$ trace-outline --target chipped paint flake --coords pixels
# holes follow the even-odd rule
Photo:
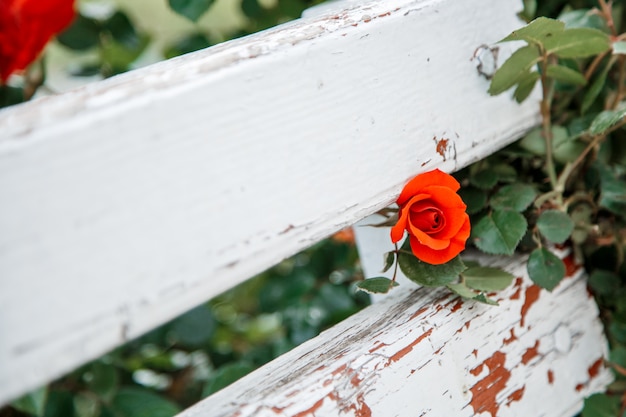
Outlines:
[[[529,310],[532,306],[538,299],[540,294],[541,288],[538,286],[533,284],[526,289],[525,294],[525,300],[520,313],[521,318],[520,323],[521,327],[525,327],[525,319],[527,314]]]
[[[497,395],[505,388],[507,383],[511,376],[511,372],[505,367],[506,355],[500,351],[496,351],[492,356],[484,361],[480,366],[487,366],[489,369],[489,374],[475,384],[470,390],[472,393],[472,398],[470,404],[476,414],[487,412],[493,417],[497,416],[498,410],[501,404],[496,399]]]

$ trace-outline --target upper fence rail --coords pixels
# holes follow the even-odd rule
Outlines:
[[[487,95],[488,80],[479,74],[475,53],[482,44],[492,44],[520,25],[515,13],[521,6],[520,1],[386,0],[355,3],[253,35],[132,72],[61,95],[45,98],[0,112],[0,335],[0,404],[160,324],[392,202],[406,180],[419,172],[437,167],[450,172],[479,159],[516,139],[539,120],[534,99],[520,106],[505,95],[494,98]],[[511,52],[500,47],[500,60]]]

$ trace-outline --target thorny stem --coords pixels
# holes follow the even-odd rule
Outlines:
[[[614,23],[612,15],[612,0],[607,3],[605,0],[598,0],[601,9],[601,13],[605,19],[607,23],[607,25],[613,36],[617,36],[617,32]]]

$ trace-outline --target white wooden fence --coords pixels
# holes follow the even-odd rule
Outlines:
[[[393,202],[403,184],[415,174],[436,167],[453,172],[511,142],[538,122],[536,100],[519,105],[506,96],[488,97],[486,78],[477,70],[477,55],[521,24],[516,17],[521,1],[388,0],[340,3],[313,12],[301,20],[59,95],[0,111],[0,404],[47,382],[195,306],[319,240]],[[500,308],[461,301],[444,292],[402,285],[385,299],[182,413],[181,416],[341,415],[370,416],[572,415],[580,406],[583,397],[604,387],[611,378],[601,359],[607,351],[594,302],[585,291],[584,277],[572,265],[570,278],[549,294],[524,278],[523,258],[496,258],[488,261],[503,265],[519,277],[513,287],[499,295]],[[384,231],[357,227],[365,272],[376,275],[388,236]],[[499,48],[499,62],[511,52],[505,44]]]

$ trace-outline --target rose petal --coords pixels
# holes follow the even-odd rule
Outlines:
[[[411,205],[421,200],[425,199],[429,197],[427,194],[419,194],[412,197],[408,204],[400,209],[398,221],[396,223],[391,229],[391,237],[392,243],[396,243],[402,239],[404,235],[404,232],[407,228],[409,213]]]
[[[458,194],[445,187],[431,186],[426,189],[431,196],[430,200],[434,206],[438,208],[442,212],[446,222],[445,226],[438,231],[432,234],[433,237],[439,239],[449,239],[456,235],[465,222],[466,215],[466,206]]]
[[[460,188],[460,185],[456,179],[448,174],[443,172],[436,168],[435,170],[421,174],[420,174],[411,180],[406,184],[397,200],[398,205],[402,205],[414,195],[418,193],[423,193],[425,187],[436,185],[438,186],[445,187],[455,192]]]
[[[423,245],[427,246],[432,249],[441,250],[447,248],[450,244],[450,239],[439,239],[435,238],[414,226],[408,221],[408,228],[410,235],[419,241]]]

